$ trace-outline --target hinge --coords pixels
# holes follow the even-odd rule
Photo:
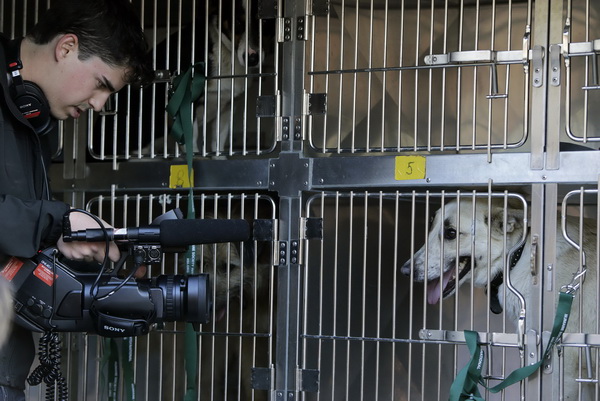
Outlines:
[[[288,241],[279,241],[278,251],[277,257],[278,265],[281,266],[287,265],[288,263],[294,265],[301,264],[300,241],[298,240],[292,240]]]
[[[281,43],[291,41],[292,39],[292,18],[278,18],[276,23],[277,27],[277,42]]]
[[[280,43],[292,41],[294,39],[302,41],[310,40],[310,20],[311,16],[306,15],[295,18],[295,28],[293,25],[293,18],[277,18],[277,41]]]
[[[296,28],[296,39],[301,41],[310,39],[309,38],[309,17],[307,16],[301,16],[297,18],[296,23],[297,21]]]
[[[278,139],[284,141],[291,140],[303,140],[302,118],[298,116],[294,117],[282,117],[281,122],[281,137]]]

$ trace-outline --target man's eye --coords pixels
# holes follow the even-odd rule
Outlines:
[[[456,229],[455,229],[451,227],[447,227],[444,231],[444,238],[447,240],[452,240],[456,239],[457,234]]]

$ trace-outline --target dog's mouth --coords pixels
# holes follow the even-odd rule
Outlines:
[[[239,286],[234,288],[230,289],[230,292],[235,295],[229,295],[229,301],[226,299],[218,299],[215,303],[214,308],[215,318],[215,322],[221,321],[230,311],[234,306],[238,307],[243,304],[243,310],[251,306],[253,302],[253,296],[248,293],[250,291],[244,291],[242,295],[239,294],[240,290]]]
[[[441,280],[437,278],[429,281],[427,285],[428,304],[436,304],[440,298],[440,285],[442,285],[441,294],[443,298],[446,298],[454,293],[458,282],[471,270],[471,258],[467,256],[459,259],[458,266],[451,269],[444,274]],[[456,271],[457,267],[459,270],[458,277],[457,279]]]

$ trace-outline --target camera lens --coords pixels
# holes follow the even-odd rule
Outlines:
[[[163,275],[156,277],[156,286],[162,290],[164,302],[164,321],[185,321],[195,323],[207,323],[210,318],[212,308],[212,304],[209,277],[206,273],[197,275]]]

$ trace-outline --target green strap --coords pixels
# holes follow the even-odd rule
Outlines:
[[[128,401],[136,401],[136,396],[135,387],[134,368],[135,340],[133,337],[127,337],[121,339],[121,357],[122,365],[123,387],[123,400]]]
[[[106,399],[109,401],[119,401],[119,378],[120,374],[117,345],[113,338],[101,338],[102,343],[103,341],[102,354],[100,365],[101,383],[100,388],[106,390]]]
[[[100,364],[101,380],[101,388],[107,392],[106,397],[107,401],[120,401],[118,400],[133,401],[136,399],[134,374],[134,349],[135,343],[133,337],[121,338],[102,338],[104,345]],[[123,397],[119,397],[122,389]]]
[[[478,332],[470,331],[464,331],[465,340],[471,354],[471,359],[468,365],[463,368],[458,374],[451,386],[450,391],[450,396],[449,401],[473,400],[484,401],[479,391],[478,386],[481,376],[481,372],[484,360],[484,353],[477,340]]]
[[[193,185],[193,116],[194,102],[200,98],[204,91],[205,82],[204,69],[204,63],[197,63],[189,68],[184,74],[175,78],[173,82],[173,90],[166,109],[173,119],[173,125],[170,132],[179,143],[185,144],[186,158],[190,182],[187,219],[195,219]],[[187,383],[184,397],[185,401],[197,400],[198,396],[196,381],[198,373],[198,337],[191,324],[187,324],[185,334],[185,346],[186,350],[185,365]],[[196,247],[191,245],[185,255],[186,274],[196,274]]]
[[[171,128],[171,135],[181,144],[186,144],[186,156],[189,168],[191,168],[193,155],[193,116],[194,102],[198,100],[203,93],[205,84],[204,67],[204,63],[198,63],[191,66],[185,73],[174,78],[173,85],[169,101],[165,109],[173,119],[173,124]]]
[[[559,296],[559,300],[552,330],[548,344],[541,359],[537,363],[525,366],[514,371],[505,379],[497,385],[491,388],[486,386],[481,374],[481,370],[484,359],[484,353],[478,342],[478,336],[477,332],[467,330],[464,332],[467,345],[471,354],[471,360],[469,364],[459,372],[450,389],[450,394],[449,401],[456,401],[471,400],[484,401],[480,394],[477,385],[479,384],[485,387],[492,393],[497,393],[509,386],[518,382],[526,378],[537,371],[550,354],[553,348],[562,336],[567,325],[574,296],[572,292],[561,292]]]

